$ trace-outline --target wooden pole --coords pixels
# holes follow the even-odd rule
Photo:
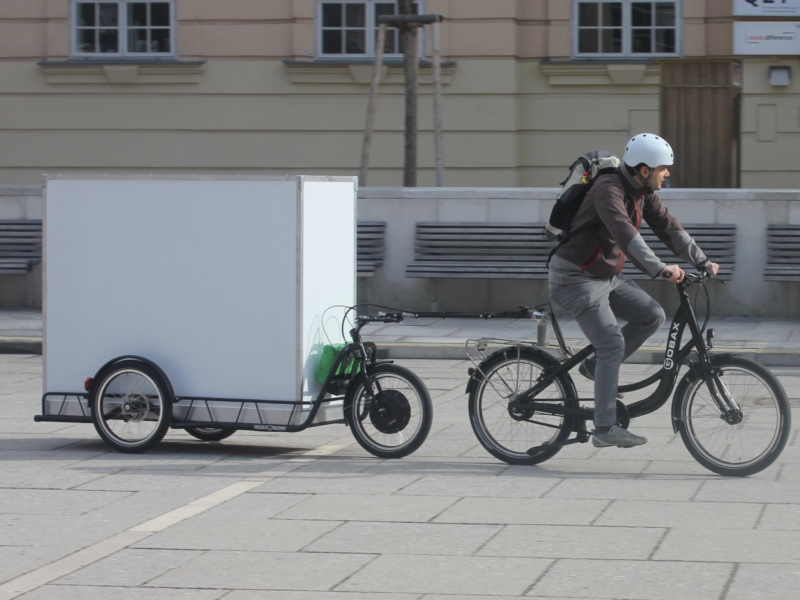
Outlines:
[[[376,103],[381,71],[383,67],[383,57],[387,28],[386,24],[382,23],[379,28],[375,54],[375,60],[371,83],[365,129],[362,150],[362,154],[359,175],[359,186],[366,186],[372,136],[374,125]]]
[[[418,29],[425,24],[429,24],[443,20],[441,15],[413,15],[413,0],[398,0],[398,15],[383,15],[378,18],[379,23],[387,23],[397,26],[402,36],[402,44],[404,59],[405,93],[405,124],[404,147],[404,177],[403,186],[408,187],[416,187],[417,149],[417,106],[419,71],[419,46]]]
[[[418,59],[417,26],[406,26],[401,29],[403,38],[405,89],[405,121],[404,154],[404,172],[403,187],[416,187],[417,149],[417,83]]]
[[[437,187],[444,187],[444,168],[442,120],[442,91],[441,68],[440,35],[440,22],[435,22],[432,27],[433,33],[433,76],[434,98],[434,125],[435,141],[436,175]]]

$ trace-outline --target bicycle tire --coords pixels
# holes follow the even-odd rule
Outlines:
[[[193,427],[186,427],[185,431],[200,441],[207,441],[211,442],[223,440],[233,435],[236,431],[235,429],[227,428],[194,427]]]
[[[408,456],[422,445],[430,432],[433,416],[433,405],[427,389],[419,377],[407,368],[392,364],[383,364],[370,369],[368,374],[376,398],[371,402],[367,399],[364,374],[360,374],[351,381],[346,394],[344,413],[346,422],[358,443],[367,451],[378,457],[390,459]]]
[[[115,450],[125,453],[141,453],[151,448],[163,439],[172,419],[172,401],[168,385],[155,370],[138,360],[121,360],[111,365],[98,375],[90,400],[90,405],[95,428],[101,438]]]
[[[510,348],[489,358],[478,367],[482,375],[470,393],[468,406],[470,421],[474,432],[481,445],[493,456],[511,465],[534,465],[546,461],[560,451],[560,446],[541,450],[532,456],[527,454],[528,449],[548,443],[560,443],[568,440],[576,418],[535,413],[537,419],[559,428],[554,429],[528,421],[534,415],[512,415],[508,407],[508,401],[535,385],[537,379],[545,369],[553,366],[551,360],[527,349]],[[556,404],[569,408],[578,408],[577,392],[571,377],[564,372],[554,380],[554,385],[547,388],[537,395],[537,399],[561,399]],[[556,432],[549,438],[545,437],[548,430]],[[513,388],[506,380],[514,381]]]
[[[770,466],[779,456],[786,444],[791,432],[791,412],[789,402],[780,381],[766,367],[747,359],[733,356],[711,357],[716,375],[735,400],[743,414],[743,421],[732,425],[721,418],[721,412],[712,399],[706,382],[692,370],[683,377],[675,393],[679,417],[679,429],[683,442],[692,456],[707,469],[723,476],[742,477],[755,474]]]

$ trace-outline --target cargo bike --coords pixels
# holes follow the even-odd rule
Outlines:
[[[410,370],[378,359],[376,346],[361,339],[361,329],[371,322],[401,322],[403,315],[358,313],[351,321],[347,318],[355,309],[356,258],[355,177],[307,177],[199,178],[187,177],[89,177],[48,177],[45,188],[44,253],[44,384],[40,422],[92,423],[100,437],[115,450],[131,453],[146,451],[162,440],[169,429],[182,429],[202,441],[221,441],[239,430],[266,432],[295,432],[327,424],[346,423],[362,448],[381,458],[399,458],[416,451],[428,435],[432,420],[432,401],[422,381]]]
[[[322,385],[313,403],[197,397],[184,397],[176,395],[165,372],[154,362],[139,356],[123,356],[113,359],[85,382],[85,394],[49,392],[42,395],[43,414],[35,417],[35,421],[93,423],[98,434],[111,447],[122,452],[138,453],[147,450],[163,439],[169,429],[182,429],[201,441],[222,441],[239,430],[275,432],[297,432],[319,425],[345,423],[359,444],[370,453],[380,458],[399,458],[409,455],[421,446],[430,431],[433,413],[432,402],[424,383],[410,370],[386,360],[377,360],[377,348],[374,343],[362,341],[360,330],[369,323],[402,323],[402,314],[362,314],[355,317],[356,326],[350,331],[352,341],[347,345],[327,345],[323,354],[331,357],[331,361],[319,372]],[[64,414],[69,399],[81,414]],[[269,424],[278,421],[287,424]]]

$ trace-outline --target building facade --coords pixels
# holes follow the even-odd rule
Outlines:
[[[79,0],[1,0],[0,13],[0,184],[38,184],[43,173],[74,172],[294,173],[352,175],[358,173],[372,64],[376,17],[397,10],[393,0],[185,0],[86,2]],[[628,136],[650,130],[673,140],[678,156],[673,181],[680,187],[800,188],[800,0],[683,0],[648,2],[628,0],[419,0],[418,11],[443,15],[442,33],[445,178],[447,186],[542,187],[556,186],[577,154],[602,147],[621,153]],[[368,186],[398,185],[403,178],[403,77],[397,37],[390,31],[379,92]],[[419,185],[433,185],[435,180],[429,34],[421,39]]]

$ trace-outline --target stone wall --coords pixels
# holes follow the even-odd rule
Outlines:
[[[414,226],[417,221],[466,222],[546,222],[557,191],[552,188],[501,188],[495,189],[463,188],[362,188],[359,192],[358,219],[387,222],[386,261],[373,278],[360,281],[359,300],[418,310],[500,310],[522,305],[532,305],[548,301],[547,281],[528,280],[413,279],[405,276],[405,266],[413,260]],[[733,278],[724,285],[712,283],[709,288],[715,316],[733,316],[800,317],[800,283],[763,282],[763,269],[766,258],[767,224],[780,223],[800,224],[800,190],[668,189],[659,193],[671,211],[684,223],[725,223],[737,225],[736,262]],[[672,287],[664,282],[641,281],[641,285],[671,312],[677,305],[677,295]]]
[[[358,219],[387,222],[385,261],[372,278],[359,278],[359,299],[414,310],[498,310],[546,302],[548,298],[546,280],[473,280],[408,278],[405,274],[406,265],[413,261],[414,228],[417,221],[466,222],[546,222],[557,191],[551,188],[360,188],[358,204]],[[668,189],[659,192],[672,213],[685,223],[731,223],[737,225],[736,263],[733,278],[724,286],[715,282],[709,287],[715,315],[724,316],[800,317],[800,283],[763,282],[763,269],[766,259],[766,231],[769,224],[800,224],[800,190],[742,190]],[[26,276],[0,276],[0,307],[42,307],[42,272],[39,264]],[[41,219],[43,212],[42,188],[36,186],[0,186],[0,219]],[[670,311],[677,305],[677,295],[668,283],[641,281],[641,285]]]

